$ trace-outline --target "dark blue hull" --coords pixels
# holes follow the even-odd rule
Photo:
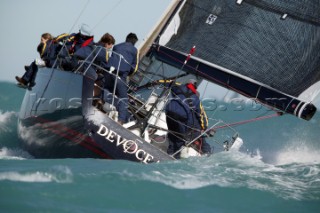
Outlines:
[[[79,74],[47,68],[40,68],[37,74],[36,81],[36,85],[32,88],[26,91],[19,115],[18,128],[19,135],[23,142],[23,147],[32,155],[36,158],[94,158],[121,159],[147,163],[174,159],[158,147],[145,141],[107,116],[92,105],[92,101],[94,82],[91,80]]]

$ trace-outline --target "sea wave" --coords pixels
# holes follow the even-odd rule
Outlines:
[[[20,172],[14,171],[0,172],[0,181],[9,180],[9,181],[22,182],[34,182],[32,183],[39,182],[37,183],[46,182],[69,183],[73,182],[73,175],[71,171],[68,167],[64,166],[56,166],[51,170],[53,171],[45,172],[36,171],[32,172]]]
[[[11,149],[6,147],[2,147],[0,150],[0,159],[7,160],[18,160],[31,159],[34,157],[27,152],[21,149],[17,148],[15,148]]]
[[[139,177],[154,182],[159,182],[177,189],[196,189],[205,187],[214,186],[233,188],[241,188],[243,187],[272,193],[284,199],[304,200],[307,199],[319,199],[320,189],[317,187],[320,181],[319,177],[320,173],[320,164],[315,163],[307,164],[292,164],[284,166],[280,166],[264,163],[259,155],[254,156],[239,152],[229,152],[225,153],[220,153],[208,158],[189,159],[171,163],[170,167],[167,165],[160,169],[156,169]]]

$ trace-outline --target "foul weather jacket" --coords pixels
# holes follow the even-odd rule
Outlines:
[[[114,66],[115,70],[119,70],[119,74],[121,77],[125,77],[129,75],[127,74],[134,73],[138,68],[138,52],[136,48],[132,43],[128,42],[124,42],[113,46],[113,52],[108,65],[109,67]]]
[[[189,85],[183,85],[181,86],[173,86],[171,90],[172,92],[172,99],[166,107],[167,114],[172,116],[178,120],[184,122],[186,125],[195,129],[204,130],[208,127],[208,121],[207,117],[200,100],[198,96],[191,90],[187,86]]]

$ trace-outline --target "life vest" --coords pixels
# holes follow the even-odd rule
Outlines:
[[[85,47],[89,45],[90,44],[92,44],[93,40],[93,36],[83,36],[79,33],[74,36],[72,44],[70,48],[69,49],[69,54],[73,54],[79,49],[83,47]]]
[[[88,45],[93,43],[94,37],[95,36],[83,36],[79,33],[75,34],[70,34],[64,33],[54,38],[54,42],[57,43],[59,43],[61,45],[65,44],[67,48],[70,55],[73,55],[76,51],[82,47],[88,46]]]

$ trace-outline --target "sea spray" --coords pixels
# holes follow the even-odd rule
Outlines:
[[[1,109],[0,111],[0,134],[3,133],[8,132],[12,132],[13,130],[9,124],[13,121],[14,118],[16,118],[16,112],[11,111],[9,112],[10,111],[3,112]]]

